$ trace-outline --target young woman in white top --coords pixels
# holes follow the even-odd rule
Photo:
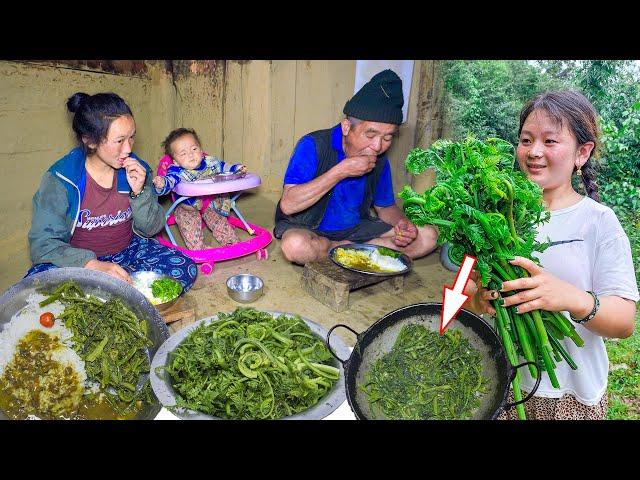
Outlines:
[[[527,270],[531,277],[504,282],[501,292],[521,291],[503,298],[504,306],[517,306],[518,312],[523,313],[538,309],[563,312],[576,323],[576,330],[584,340],[584,346],[576,347],[571,340],[560,340],[579,368],[573,371],[565,361],[557,363],[556,372],[560,387],[554,389],[545,373],[534,397],[524,404],[528,419],[602,419],[606,418],[608,359],[603,338],[624,338],[634,334],[636,303],[639,298],[629,241],[614,212],[600,202],[591,158],[599,147],[597,116],[592,104],[581,94],[573,90],[541,93],[526,104],[520,114],[519,141],[516,153],[519,166],[531,179],[542,187],[545,206],[551,213],[550,221],[540,226],[538,232],[538,241],[552,240],[551,246],[538,255],[542,268],[526,258],[516,257],[511,263]],[[473,301],[476,311],[496,315],[488,300],[498,298],[501,293],[480,288]],[[531,391],[535,382],[526,369],[521,369],[523,376],[521,387],[524,392]],[[572,186],[572,175],[581,176],[588,196],[580,195]],[[502,418],[516,418],[515,409],[503,413]]]

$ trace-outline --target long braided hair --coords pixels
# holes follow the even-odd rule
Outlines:
[[[552,118],[561,124],[566,119],[569,128],[576,137],[578,145],[582,145],[587,142],[593,142],[594,146],[589,157],[581,169],[583,185],[587,196],[600,203],[600,198],[596,181],[596,170],[592,158],[597,157],[600,144],[600,132],[597,120],[597,113],[594,107],[584,95],[574,90],[566,90],[564,91],[552,91],[541,93],[526,103],[521,112],[518,134],[520,136],[525,120],[536,109],[544,110]],[[574,166],[574,173],[578,170]]]

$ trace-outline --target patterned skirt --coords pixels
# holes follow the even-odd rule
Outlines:
[[[608,404],[607,394],[605,393],[598,404],[592,406],[588,406],[581,403],[571,394],[566,394],[559,398],[551,398],[534,396],[522,405],[524,406],[527,419],[534,420],[602,420],[606,419]],[[498,420],[518,420],[517,413],[515,408],[510,408],[499,415]],[[508,400],[509,404],[514,402],[513,392],[510,391]],[[527,395],[523,392],[523,398]]]

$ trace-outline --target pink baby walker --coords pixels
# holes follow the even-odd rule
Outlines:
[[[238,178],[236,174],[220,175],[213,179],[179,183],[173,191],[176,195],[171,194],[174,201],[166,213],[166,219],[165,230],[169,240],[165,238],[161,231],[156,237],[161,244],[178,250],[200,265],[201,274],[208,275],[212,273],[215,262],[233,259],[255,253],[258,260],[267,259],[268,255],[266,248],[273,238],[269,231],[257,225],[247,223],[237,207],[236,201],[245,190],[259,186],[261,182],[260,177],[252,173],[247,173],[244,177]],[[238,218],[228,216],[227,220],[235,228],[243,229],[253,236],[250,239],[231,245],[199,250],[191,250],[178,246],[170,229],[171,225],[176,224],[172,213],[179,204],[190,197],[200,196],[204,197],[201,211],[205,210],[213,199],[212,195],[229,192],[240,192],[231,198],[231,208]],[[165,175],[172,162],[170,156],[166,155],[161,158],[158,168],[158,175]]]

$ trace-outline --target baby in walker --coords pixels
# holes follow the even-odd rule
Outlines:
[[[175,162],[168,167],[166,175],[162,176],[156,176],[153,180],[156,194],[161,195],[167,194],[181,182],[187,182],[212,178],[216,175],[223,173],[247,173],[247,167],[241,164],[228,164],[214,156],[205,155],[201,147],[199,137],[193,129],[179,128],[172,131],[162,143],[165,153]],[[233,226],[226,220],[232,204],[228,195],[217,195],[201,213],[202,205],[202,199],[198,197],[189,198],[178,205],[174,212],[174,216],[180,232],[187,248],[191,250],[200,250],[205,248],[202,219],[212,233],[214,238],[223,246],[234,244],[240,241]]]

